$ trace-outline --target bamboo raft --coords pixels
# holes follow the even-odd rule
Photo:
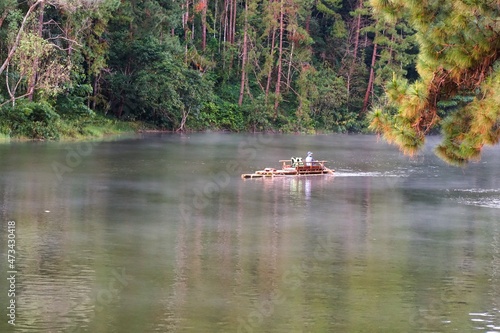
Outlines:
[[[330,169],[325,166],[326,161],[319,161],[307,162],[303,163],[300,158],[295,158],[291,157],[293,158],[289,160],[278,160],[283,164],[281,169],[270,168],[266,168],[262,170],[258,170],[251,174],[242,174],[241,177],[243,179],[251,179],[255,178],[276,177],[297,176],[308,175],[321,175],[334,174],[334,170]]]

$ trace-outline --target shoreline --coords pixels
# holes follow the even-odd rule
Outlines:
[[[262,131],[258,132],[248,131],[244,131],[234,132],[226,130],[207,129],[203,130],[189,130],[178,132],[180,131],[161,129],[145,128],[147,125],[143,123],[131,123],[123,122],[117,125],[123,125],[122,129],[114,127],[115,123],[110,127],[92,127],[96,130],[95,134],[86,135],[82,134],[75,136],[60,135],[62,136],[58,139],[42,139],[23,137],[11,137],[0,132],[0,144],[6,144],[16,142],[74,142],[97,141],[120,136],[129,136],[145,134],[176,134],[181,135],[185,134],[206,133],[212,133],[229,134],[233,133],[256,134],[283,134],[303,136],[315,136],[341,134],[350,135],[374,135],[374,133],[364,132],[366,131],[356,132],[350,132],[346,133],[342,132],[336,132],[320,131],[313,133],[296,132],[288,133],[277,131]]]

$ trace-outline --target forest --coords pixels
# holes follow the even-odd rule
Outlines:
[[[1,0],[0,5],[0,133],[13,137],[56,139],[61,135],[92,134],[92,126],[121,122],[148,124],[149,128],[174,131],[224,130],[233,131],[269,131],[302,133],[375,131],[400,147],[405,153],[413,154],[422,146],[426,134],[443,131],[443,143],[438,149],[439,155],[450,162],[460,164],[479,157],[483,145],[497,143],[500,136],[499,88],[500,6],[493,0],[369,0],[130,0]]]

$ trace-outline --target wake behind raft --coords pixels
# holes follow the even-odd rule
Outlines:
[[[334,170],[330,169],[325,166],[326,161],[315,161],[303,163],[301,157],[293,157],[289,160],[278,160],[283,164],[281,169],[270,168],[266,168],[262,170],[258,170],[251,174],[242,174],[241,177],[243,179],[248,179],[270,177],[301,176],[304,175],[334,175]]]

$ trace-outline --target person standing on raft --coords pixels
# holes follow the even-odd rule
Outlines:
[[[306,164],[306,166],[312,166],[313,164],[313,160],[314,162],[313,156],[312,158],[313,153],[309,151],[307,154],[307,156],[305,160]]]

